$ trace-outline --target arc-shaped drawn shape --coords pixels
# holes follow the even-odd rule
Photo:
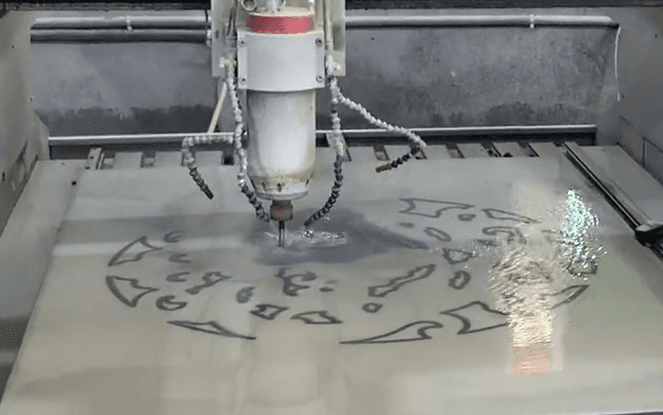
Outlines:
[[[459,214],[458,217],[459,220],[465,222],[469,222],[473,220],[476,216],[475,214]]]
[[[554,309],[563,305],[568,304],[576,299],[581,295],[589,288],[589,284],[581,284],[567,287],[560,291],[554,294],[547,295],[555,298],[556,304],[551,308]]]
[[[475,207],[472,205],[461,203],[441,201],[427,199],[413,198],[400,198],[401,201],[408,203],[408,208],[399,212],[400,213],[405,214],[422,216],[432,218],[438,218],[446,211],[452,209],[469,209]]]
[[[309,272],[301,273],[297,274],[285,275],[285,271],[281,271],[275,276],[283,281],[283,286],[282,290],[283,294],[294,297],[298,296],[298,292],[307,289],[311,287],[308,285],[303,285],[295,283],[293,280],[300,278],[304,282],[309,282],[314,281],[317,277],[315,273]]]
[[[455,289],[460,290],[466,287],[470,281],[471,277],[469,273],[465,271],[456,271],[453,277],[449,279],[449,286]]]
[[[506,320],[507,314],[492,309],[487,305],[480,301],[474,301],[462,306],[441,312],[439,314],[450,316],[460,320],[463,326],[457,334],[470,334],[507,326],[508,324],[506,321],[502,323],[476,327],[472,325],[470,318],[463,314],[468,314],[472,312],[487,313],[492,316],[496,317],[499,316]]]
[[[305,324],[338,324],[342,323],[342,321],[328,314],[328,312],[323,310],[324,311],[313,311],[300,313],[295,315],[290,318],[293,320],[301,320],[305,322]]]
[[[202,322],[182,321],[168,321],[169,324],[185,328],[192,330],[225,337],[242,339],[249,340],[255,340],[255,337],[240,334],[230,331],[215,321]]]
[[[130,307],[135,308],[142,297],[152,292],[158,291],[158,288],[148,287],[144,287],[140,285],[138,280],[134,278],[124,278],[117,276],[107,276],[105,280],[107,286],[113,295],[124,304]]]
[[[171,262],[177,263],[181,263],[186,264],[191,263],[191,261],[185,258],[189,255],[185,254],[181,254],[177,253],[179,254],[174,254],[170,256],[168,260]]]
[[[166,277],[166,281],[171,282],[177,283],[186,282],[187,280],[181,277],[185,275],[189,275],[192,273],[190,272],[179,272],[177,273],[171,274]]]
[[[490,227],[485,227],[482,231],[485,235],[492,236],[497,236],[501,234],[507,235],[507,243],[511,243],[515,241],[524,245],[527,241],[519,229],[514,227],[504,226],[492,226]]]
[[[379,311],[383,306],[382,304],[371,302],[372,303],[367,303],[362,305],[362,310],[368,313],[375,313]]]
[[[539,223],[539,221],[532,219],[528,217],[511,212],[495,209],[487,208],[482,210],[490,219],[501,220],[506,220],[513,221],[526,224]]]
[[[428,277],[436,270],[436,264],[429,264],[429,265],[417,267],[413,270],[408,272],[405,276],[398,277],[390,279],[388,283],[385,284],[368,287],[368,296],[373,297],[379,297],[384,298],[389,294],[396,291],[405,285]]]
[[[442,257],[451,265],[453,265],[461,263],[466,262],[474,256],[473,252],[462,251],[464,250],[456,249],[444,248],[442,251]]]
[[[165,233],[164,239],[163,237],[164,242],[171,243],[176,243],[180,242],[182,237],[184,233],[183,231],[173,231],[166,234]]]
[[[424,229],[425,233],[430,236],[437,239],[442,242],[451,242],[451,236],[449,235],[445,232],[437,228],[432,227],[428,227]]]
[[[236,301],[241,304],[243,304],[247,302],[251,299],[253,295],[253,291],[254,291],[256,287],[252,286],[248,287],[245,287],[239,290],[236,294]]]
[[[288,309],[288,307],[285,307],[268,304],[257,304],[254,310],[251,310],[250,313],[258,317],[268,320],[273,320],[282,312]]]
[[[207,272],[202,276],[204,283],[195,286],[185,290],[188,294],[195,295],[204,289],[211,287],[216,284],[220,282],[232,278],[229,276],[223,275],[222,273],[217,271]]]
[[[112,257],[108,264],[109,267],[119,265],[130,262],[137,262],[141,260],[147,254],[158,251],[164,248],[154,246],[149,243],[146,235],[131,242],[125,246]],[[123,258],[128,251],[135,246],[141,246],[148,249],[134,254],[129,254],[127,259]]]
[[[410,323],[390,332],[380,335],[368,338],[358,340],[346,341],[342,341],[341,344],[379,344],[418,341],[423,340],[428,340],[433,338],[426,332],[431,329],[443,328],[443,324],[436,321],[424,320]]]
[[[164,311],[175,311],[183,308],[187,306],[187,302],[179,301],[173,301],[174,298],[177,298],[173,295],[168,295],[160,297],[156,300],[156,307]]]

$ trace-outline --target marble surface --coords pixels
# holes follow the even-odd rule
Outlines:
[[[631,413],[663,409],[663,263],[652,253],[635,242],[630,229],[562,156],[545,158],[414,160],[392,171],[375,174],[376,162],[349,162],[344,165],[345,180],[338,203],[327,221],[316,223],[313,244],[298,228],[316,206],[323,205],[332,183],[330,163],[334,156],[319,150],[321,166],[307,198],[294,203],[297,214],[289,227],[286,249],[276,247],[275,226],[259,223],[235,183],[235,170],[229,166],[200,169],[216,197],[209,202],[182,168],[86,171],[65,221],[0,410],[0,415],[221,414],[255,415],[270,414],[552,414]],[[557,266],[555,231],[563,229],[570,188],[582,196],[584,209],[600,218],[594,244],[605,251],[586,273],[575,277]],[[501,287],[524,301],[542,299],[526,310],[508,304],[488,270],[515,252],[522,252],[521,262],[534,265],[504,274]]]

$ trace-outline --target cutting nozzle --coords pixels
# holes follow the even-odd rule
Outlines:
[[[279,221],[279,236],[278,234],[279,240],[279,247],[283,247],[284,246],[285,238],[285,221]]]
[[[279,231],[278,235],[279,243],[279,247],[283,247],[285,242],[285,221],[292,219],[293,215],[293,207],[291,201],[280,201],[274,200],[270,208],[270,216],[272,220],[278,221],[279,225]]]

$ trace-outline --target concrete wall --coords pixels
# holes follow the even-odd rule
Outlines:
[[[663,55],[663,12],[656,8],[583,8],[577,9],[558,9],[426,10],[425,14],[586,14],[611,16],[621,24],[618,59],[619,87],[622,99],[617,103],[617,85],[614,68],[615,31],[599,29],[477,29],[355,30],[348,31],[348,76],[340,81],[347,96],[363,104],[378,117],[407,126],[447,126],[599,123],[599,143],[620,145],[663,181],[663,126],[660,115],[663,104],[663,73],[660,62]],[[35,56],[32,76],[38,110],[54,135],[154,132],[199,131],[206,129],[215,99],[215,85],[210,76],[209,50],[204,45],[152,44],[108,45],[33,45]],[[328,128],[327,94],[322,92],[319,99],[318,126]],[[343,127],[363,127],[368,125],[355,114],[343,111]],[[347,15],[394,13],[380,10],[352,10]],[[223,129],[230,129],[231,114],[224,110]],[[422,14],[416,10],[398,10],[398,14]]]
[[[47,133],[43,125],[36,115],[32,98],[31,82],[29,69],[31,64],[29,29],[37,15],[33,13],[12,13],[0,18],[0,235],[4,228],[10,213],[28,180],[31,171],[38,156],[47,157],[46,137]]]
[[[663,8],[648,8],[646,9],[606,9],[606,14],[610,15],[623,26],[620,36],[618,64],[621,101],[604,114],[599,124],[599,143],[618,143],[636,160],[655,176],[658,180],[663,182]]]
[[[605,28],[591,29],[525,29],[521,28],[465,29],[438,28],[432,29],[349,30],[347,36],[347,76],[339,82],[347,96],[361,103],[377,116],[394,123],[412,127],[592,123],[615,102],[617,96],[613,65],[615,30]],[[196,131],[205,130],[215,101],[215,84],[211,77],[209,49],[202,45],[144,43],[140,44],[34,44],[33,82],[38,110],[54,135]],[[507,14],[552,13],[538,10],[465,10],[439,11],[425,13],[460,14]],[[318,98],[318,127],[329,128],[328,96],[324,90]],[[369,127],[356,113],[345,111],[341,113],[344,127],[352,128]],[[231,129],[230,111],[225,111],[222,124],[227,131]],[[386,11],[352,11],[347,14],[378,14]],[[574,10],[555,10],[553,14],[578,13]],[[400,14],[422,14],[417,11],[403,10]]]

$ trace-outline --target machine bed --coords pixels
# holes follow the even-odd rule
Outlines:
[[[46,272],[1,408],[0,415],[113,414],[397,414],[630,414],[663,410],[663,264],[655,249],[638,244],[624,215],[607,202],[601,187],[575,166],[600,159],[604,166],[624,166],[618,178],[596,173],[601,182],[653,221],[658,210],[643,199],[661,200],[662,188],[615,147],[586,147],[533,144],[525,150],[515,143],[499,143],[493,155],[472,144],[457,145],[452,153],[444,146],[429,146],[422,157],[387,173],[374,172],[380,162],[372,147],[350,147],[341,196],[328,221],[317,222],[312,241],[297,229],[314,209],[325,203],[332,181],[333,154],[329,148],[318,148],[318,167],[309,197],[295,203],[296,218],[289,223],[288,246],[281,251],[276,245],[274,226],[259,222],[236,185],[236,166],[222,166],[220,153],[208,153],[201,171],[216,196],[210,202],[192,182],[177,153],[159,153],[146,163],[144,155],[116,153],[111,163],[98,151],[87,161],[40,161],[0,242],[3,265],[20,254],[25,260],[8,272],[10,281]],[[594,268],[560,286],[537,285],[541,295],[551,300],[551,344],[520,347],[514,343],[518,322],[498,306],[499,293],[491,288],[488,270],[501,251],[487,242],[495,237],[523,238],[538,248],[531,254],[551,252],[551,232],[561,227],[559,214],[571,190],[582,196],[586,206],[599,217],[598,242],[606,251]],[[29,259],[20,249],[37,244],[43,248]],[[385,147],[382,157],[401,154],[403,147]],[[618,183],[636,177],[627,190]]]

